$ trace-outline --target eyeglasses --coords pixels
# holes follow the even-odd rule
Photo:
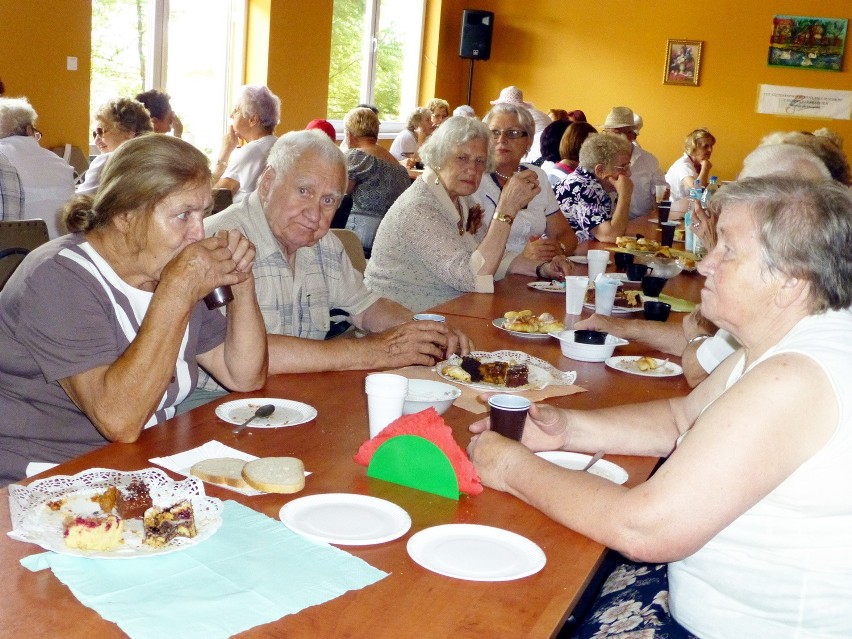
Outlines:
[[[112,130],[101,128],[103,127],[98,127],[92,131],[92,135],[93,139],[95,139],[99,137],[103,137]]]
[[[502,130],[498,129],[491,129],[490,131],[491,135],[494,140],[499,140],[501,136],[505,136],[508,139],[516,139],[528,136],[527,132],[523,130],[513,129]]]

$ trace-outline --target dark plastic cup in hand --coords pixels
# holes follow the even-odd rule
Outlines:
[[[528,399],[515,395],[501,394],[490,397],[488,401],[490,409],[490,429],[504,436],[517,441],[521,440],[528,411],[531,404]]]
[[[217,309],[231,302],[234,298],[231,287],[226,285],[216,288],[203,298],[206,305],[209,310]]]
[[[656,301],[645,301],[643,307],[645,319],[654,321],[667,322],[671,309],[671,305],[667,303]]]
[[[607,332],[584,329],[582,330],[574,330],[574,341],[578,343],[598,345],[604,344],[607,336]]]
[[[658,297],[663,289],[667,281],[667,278],[646,275],[642,279],[642,292],[645,296],[652,297]]]
[[[629,281],[638,282],[645,276],[649,269],[648,265],[634,263],[627,267],[626,272]]]
[[[668,222],[669,216],[671,209],[671,202],[662,202],[658,204],[658,222],[663,223]]]
[[[631,253],[616,251],[614,254],[614,260],[616,269],[622,271],[626,270],[629,266],[633,264],[635,256]]]
[[[661,244],[664,246],[671,247],[673,243],[675,231],[679,224],[678,222],[661,222]]]

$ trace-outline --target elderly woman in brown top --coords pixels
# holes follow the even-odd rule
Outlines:
[[[76,194],[91,195],[96,192],[100,183],[100,175],[111,154],[123,143],[139,135],[153,131],[153,126],[148,109],[139,101],[128,98],[119,98],[106,103],[95,113],[95,127],[92,132],[93,137],[100,154],[93,159],[85,174],[85,181],[76,188]]]
[[[383,147],[377,143],[380,125],[378,117],[370,108],[356,108],[347,113],[343,122],[347,146],[346,159],[348,178],[347,193],[352,196],[353,206],[345,227],[357,233],[368,257],[379,225],[390,206],[411,183],[407,170]]]

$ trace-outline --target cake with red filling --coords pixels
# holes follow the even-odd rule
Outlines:
[[[115,549],[123,543],[123,522],[113,514],[107,515],[79,516],[69,516],[64,522],[64,542],[66,546],[82,550],[99,551],[107,551]]]
[[[115,509],[118,515],[123,519],[135,519],[143,517],[147,509],[153,505],[152,499],[147,485],[141,480],[135,479],[125,487],[118,487],[115,497]]]
[[[145,513],[143,520],[145,537],[144,543],[153,547],[162,547],[166,545],[176,537],[194,538],[197,533],[192,505],[189,501],[183,501],[167,508],[150,507]]]

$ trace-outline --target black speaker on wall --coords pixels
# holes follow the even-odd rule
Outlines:
[[[494,13],[489,11],[467,9],[463,11],[460,50],[460,57],[475,60],[488,60],[490,56],[492,36]]]

